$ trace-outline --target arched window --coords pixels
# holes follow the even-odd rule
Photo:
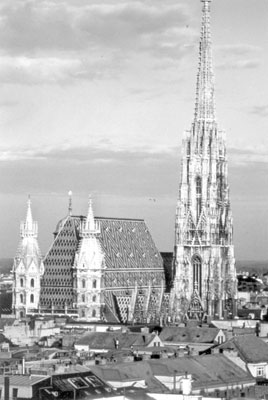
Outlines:
[[[30,284],[33,289],[34,287],[34,279],[32,277]]]
[[[20,303],[24,304],[22,303],[24,303],[24,299],[23,294],[20,294]]]
[[[34,303],[34,296],[32,293],[30,296],[30,303]]]
[[[22,277],[20,280],[20,286],[23,287],[24,285],[24,281]]]
[[[93,295],[92,300],[94,302],[96,302],[96,295]]]
[[[84,319],[85,316],[85,310],[82,310],[81,315]]]
[[[85,301],[85,295],[83,293],[81,297],[83,304]]]
[[[92,287],[95,288],[97,287],[97,282],[95,278],[92,283]]]
[[[24,316],[24,312],[22,311],[20,311],[20,318],[23,318]]]
[[[202,270],[201,266],[202,266],[201,260],[199,256],[194,256],[192,260],[193,270],[193,288],[197,290],[200,296],[201,296],[202,278]]]
[[[82,279],[82,288],[85,288],[86,287],[86,283],[85,279]]]
[[[196,179],[196,207],[197,219],[198,219],[201,213],[202,199],[202,181],[200,177],[198,176]]]
[[[92,317],[96,317],[96,310],[94,308],[92,311]]]

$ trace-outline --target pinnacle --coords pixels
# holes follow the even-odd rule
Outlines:
[[[33,223],[32,213],[31,208],[31,199],[29,194],[27,204],[27,211],[26,218],[25,222],[28,229],[32,229]]]

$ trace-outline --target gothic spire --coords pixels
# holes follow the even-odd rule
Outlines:
[[[24,237],[37,237],[38,230],[37,225],[37,223],[33,221],[32,213],[31,208],[31,202],[30,195],[28,196],[27,205],[27,210],[25,222],[21,222],[21,236]]]
[[[100,229],[99,224],[95,221],[94,216],[91,196],[89,196],[88,208],[88,212],[86,220],[83,224],[82,227],[82,236],[87,237],[93,234],[95,234],[100,233]]]
[[[201,35],[199,49],[199,65],[197,79],[195,110],[194,121],[215,121],[215,112],[214,89],[214,78],[212,64],[211,36],[210,27],[210,4],[212,0],[201,0],[203,4],[203,14],[202,18]]]

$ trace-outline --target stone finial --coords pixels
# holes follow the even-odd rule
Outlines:
[[[69,200],[68,213],[70,217],[72,214],[72,192],[71,190],[68,192]]]

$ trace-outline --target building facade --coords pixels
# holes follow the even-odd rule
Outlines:
[[[91,201],[90,202],[87,216],[73,216],[70,208],[67,216],[58,223],[54,236],[54,240],[44,259],[45,271],[41,281],[40,307],[39,312],[45,314],[66,314],[90,321],[103,320],[110,322],[126,322],[135,320],[144,322],[157,321],[163,313],[168,313],[169,295],[165,293],[165,278],[162,258],[154,243],[146,224],[143,220],[94,217]]]
[[[191,318],[203,319],[204,314],[221,317],[225,314],[235,313],[236,286],[236,276],[233,239],[233,219],[230,205],[225,135],[218,127],[215,111],[214,84],[211,43],[210,20],[211,0],[201,0],[203,4],[201,33],[194,117],[190,130],[185,132],[182,145],[181,176],[176,214],[174,259],[173,272],[173,287],[171,295],[171,308],[176,315]]]
[[[38,227],[37,222],[33,221],[31,207],[31,202],[30,198],[28,199],[26,220],[20,223],[20,241],[16,255],[14,259],[13,268],[14,283],[13,284],[12,308],[17,318],[23,318],[33,310],[39,309],[40,285],[41,277],[44,272],[44,266],[41,253],[38,242]]]
[[[43,314],[66,314],[88,320],[105,320],[111,322],[122,322],[135,321],[146,322],[186,318],[203,319],[206,315],[219,317],[236,315],[237,288],[233,239],[233,220],[230,205],[225,135],[218,127],[215,110],[214,85],[210,28],[210,14],[211,0],[201,0],[203,5],[199,60],[194,117],[190,130],[185,133],[182,146],[181,178],[176,212],[175,241],[171,279],[169,273],[165,275],[163,260],[153,241],[147,226],[143,220],[115,218],[95,218],[90,200],[87,216],[72,216],[72,203],[70,198],[68,215],[59,222],[54,233],[54,240],[43,261],[40,252],[37,241],[37,224],[32,220],[30,202],[25,223],[21,224],[21,241],[13,270],[14,274],[13,307],[16,311],[16,315],[21,317],[34,311]],[[172,286],[171,293],[166,291]]]

